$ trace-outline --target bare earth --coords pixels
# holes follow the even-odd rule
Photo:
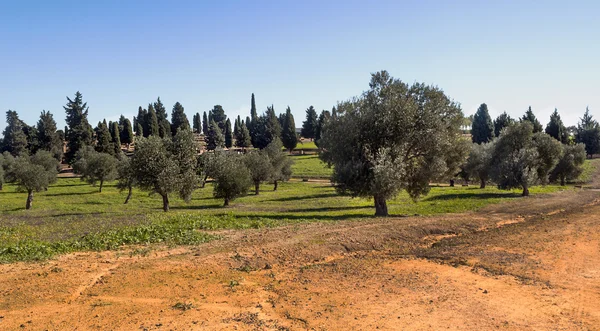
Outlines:
[[[472,213],[422,217],[389,218],[366,221],[306,224],[274,229],[220,232],[226,239],[195,247],[157,247],[145,255],[132,249],[119,252],[73,254],[43,263],[20,263],[0,266],[0,329],[63,330],[305,330],[440,330],[526,329],[549,330],[600,330],[600,192],[592,190],[571,190],[551,195],[517,199]]]

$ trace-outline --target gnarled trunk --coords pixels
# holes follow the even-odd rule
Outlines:
[[[101,193],[102,192],[103,184],[104,180],[100,180],[99,192]]]
[[[33,201],[33,190],[28,190],[28,194],[26,204],[26,210],[31,209]]]
[[[274,186],[273,191],[277,191],[278,185],[278,180],[275,180],[274,182]]]
[[[129,201],[132,195],[132,186],[129,186],[128,189],[128,194],[124,203],[125,204],[127,204]]]
[[[164,212],[168,212],[169,210],[169,205],[168,194],[163,194],[165,195],[161,195],[163,200],[163,208]]]
[[[480,188],[482,189],[486,188],[486,180],[484,179],[480,179]]]
[[[561,176],[560,179],[561,180],[560,183],[561,186],[565,186],[566,185],[565,176]]]
[[[375,208],[376,209],[375,216],[388,216],[388,212],[387,203],[385,198],[379,196],[375,196],[374,198],[374,202]]]
[[[529,189],[527,185],[523,185],[523,189],[522,196],[529,196]]]
[[[255,188],[255,195],[259,195],[259,193],[260,181],[256,181],[254,182]]]
[[[222,206],[229,206],[229,201],[231,200],[227,197],[225,197],[224,200],[224,205]]]
[[[202,181],[201,188],[204,188],[208,177],[208,175],[205,175],[203,180]]]

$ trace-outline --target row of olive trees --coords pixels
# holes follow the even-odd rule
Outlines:
[[[474,143],[460,174],[465,180],[476,179],[480,181],[480,187],[485,189],[487,181],[491,180],[502,189],[522,188],[524,197],[529,194],[529,187],[536,184],[543,184],[560,181],[560,185],[565,185],[567,180],[575,179],[581,174],[586,155],[585,145],[581,143],[575,145],[563,144],[550,135],[542,132],[534,132],[534,127],[529,121],[511,124],[502,130],[499,137],[488,142],[479,144]]]
[[[191,130],[178,130],[176,134],[171,138],[154,135],[136,140],[135,152],[131,158],[121,154],[116,158],[109,154],[98,152],[91,148],[79,152],[73,166],[75,173],[80,174],[82,179],[93,185],[99,183],[99,189],[101,193],[104,182],[117,179],[117,187],[122,191],[128,191],[125,203],[129,202],[134,187],[162,196],[164,212],[169,210],[169,198],[175,194],[188,203],[194,190],[199,186],[203,187],[208,177],[214,180],[214,197],[223,199],[225,205],[239,196],[245,195],[253,184],[258,195],[260,182],[273,182],[276,189],[278,181],[290,179],[291,173],[291,162],[282,151],[282,143],[277,139],[262,150],[252,151],[246,154],[241,154],[219,150],[211,153],[197,154],[197,147]]]

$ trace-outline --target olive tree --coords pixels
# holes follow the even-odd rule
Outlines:
[[[73,165],[74,172],[81,175],[81,180],[95,186],[99,182],[99,192],[102,192],[104,182],[114,180],[117,176],[117,166],[118,160],[110,154],[96,151],[92,149],[87,149],[82,154],[79,150],[77,160]]]
[[[139,139],[136,143],[135,151],[131,161],[131,170],[135,175],[135,185],[142,190],[158,194],[163,198],[163,209],[166,213],[169,209],[169,195],[176,193],[187,202],[191,199],[191,195],[197,183],[197,179],[195,171],[196,163],[196,149],[191,131],[187,129],[179,129],[172,140],[155,136]]]
[[[324,126],[320,145],[321,149],[320,158],[334,168],[332,178],[338,192],[364,197],[373,197],[377,216],[388,216],[387,200],[393,198],[404,188],[414,200],[429,192],[429,181],[447,172],[447,151],[455,147],[460,136],[460,127],[463,117],[460,106],[451,100],[438,87],[417,83],[411,86],[391,77],[385,70],[372,75],[370,89],[358,97],[348,101],[339,103],[336,108],[337,115],[330,118]]]
[[[490,175],[491,169],[492,154],[493,154],[495,143],[495,139],[489,142],[480,144],[474,143],[468,156],[467,160],[462,168],[466,173],[466,178],[477,178],[480,182],[480,188],[485,188]]]
[[[210,157],[207,166],[207,173],[214,181],[213,197],[218,198],[222,198],[224,202],[224,206],[228,206],[231,201],[240,196],[245,196],[252,185],[253,181],[250,171],[243,161],[244,156],[232,153],[222,151],[216,153]]]
[[[549,172],[554,166],[558,160],[558,155],[557,150],[560,151],[560,143],[544,133],[539,133],[533,134],[533,125],[528,121],[522,121],[522,122],[512,125],[504,129],[497,140],[492,157],[492,162],[491,177],[497,184],[500,189],[506,189],[521,188],[523,196],[529,196],[529,187],[539,182],[545,183]]]
[[[263,150],[268,157],[271,164],[271,177],[268,179],[273,182],[274,186],[273,190],[276,191],[278,187],[278,181],[288,181],[292,174],[291,166],[293,162],[290,157],[289,157],[283,152],[282,147],[283,147],[282,143],[279,139],[275,139]]]
[[[117,183],[116,187],[118,188],[120,192],[127,190],[128,192],[127,196],[125,200],[124,204],[127,204],[132,196],[132,191],[135,184],[135,174],[132,169],[131,164],[131,160],[127,157],[122,157],[119,161],[117,167]]]
[[[562,144],[562,152],[559,160],[557,164],[550,174],[550,181],[553,182],[560,180],[560,185],[564,186],[567,180],[572,180],[577,178],[583,171],[582,166],[586,158],[586,152],[584,143],[580,143],[575,145],[570,145]]]
[[[268,155],[263,149],[259,151],[252,151],[244,155],[244,161],[250,173],[252,180],[254,184],[255,195],[259,194],[260,183],[270,180],[273,176],[273,170],[274,170]]]
[[[34,196],[34,192],[38,192],[47,189],[49,185],[56,181],[58,162],[50,152],[44,151],[39,151],[32,156],[20,156],[15,159],[11,171],[15,182],[19,191],[23,191],[27,192],[26,209],[31,209]]]

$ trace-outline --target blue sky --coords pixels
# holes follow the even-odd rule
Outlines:
[[[307,107],[313,104],[318,110],[329,109],[337,102],[359,94],[368,87],[369,73],[385,69],[395,77],[410,83],[418,81],[437,85],[462,105],[465,114],[472,114],[481,102],[487,103],[493,118],[505,110],[514,117],[522,115],[530,104],[542,123],[546,125],[551,111],[556,107],[567,125],[575,124],[588,105],[595,116],[600,117],[599,75],[600,71],[600,3],[595,1],[349,1],[104,1],[0,1],[0,111],[16,110],[24,121],[34,125],[43,109],[51,111],[61,128],[64,124],[65,97],[81,91],[90,108],[90,121],[94,126],[100,119],[114,120],[121,114],[132,117],[140,105],[145,106],[159,95],[169,110],[177,100],[184,105],[188,117],[221,104],[229,116],[248,115],[251,93],[255,93],[259,113],[272,103],[278,113],[290,106],[300,127]],[[2,115],[0,129],[5,125]]]

